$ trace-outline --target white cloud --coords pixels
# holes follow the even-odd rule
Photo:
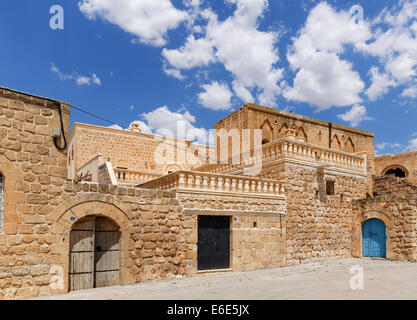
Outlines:
[[[360,23],[353,22],[348,11],[337,12],[326,3],[322,2],[311,11],[304,26],[297,37],[293,39],[293,44],[287,55],[291,68],[296,72],[293,87],[287,86],[284,91],[283,96],[290,100],[305,102],[317,106],[319,110],[324,110],[334,106],[340,107],[355,104],[362,101],[359,95],[364,90],[364,84],[357,72],[353,70],[353,64],[340,58],[347,44],[359,49],[371,36],[369,26],[366,22]]]
[[[398,149],[402,147],[402,145],[398,143],[384,142],[380,143],[375,144],[376,149],[379,150],[384,150],[388,147],[392,149]]]
[[[178,69],[170,68],[165,65],[164,66],[163,71],[168,75],[178,79],[179,80],[184,80],[185,78]]]
[[[170,0],[81,0],[78,4],[80,11],[89,19],[95,19],[98,17],[113,24],[117,25],[125,31],[137,36],[139,41],[148,44],[156,46],[161,46],[165,44],[168,30],[177,28],[179,24],[187,18],[187,14],[183,11],[179,10],[173,6]]]
[[[68,80],[73,78],[73,75],[68,75],[61,72],[55,65],[56,64],[51,63],[50,71],[57,74],[61,80]]]
[[[112,125],[107,128],[115,129],[122,130],[124,129],[120,126],[116,124]]]
[[[238,97],[243,101],[246,103],[252,102],[255,101],[250,91],[243,85],[238,81],[234,80],[232,84],[233,88],[233,90]]]
[[[416,84],[409,87],[403,90],[403,93],[402,91],[401,96],[406,97],[413,98],[417,98],[417,81],[416,79]]]
[[[183,139],[189,139],[193,141],[198,141],[204,144],[209,142],[209,131],[203,128],[198,128],[193,125],[197,119],[187,111],[183,113],[175,112],[170,111],[167,106],[164,106],[147,113],[143,113],[141,116],[145,122],[141,121],[136,122],[140,124],[141,129],[147,131],[147,133],[153,133],[164,136],[175,137]]]
[[[409,141],[409,145],[406,147],[404,151],[407,152],[412,151],[416,151],[417,149],[417,138],[416,138],[414,139],[413,139]]]
[[[417,77],[417,39],[416,35],[417,25],[415,19],[417,16],[417,0],[399,1],[399,4],[390,10],[384,9],[378,17],[373,23],[375,31],[371,42],[361,47],[361,51],[377,57],[384,69],[384,73],[391,79],[392,79],[399,85],[405,85]],[[382,79],[374,78],[372,80],[377,82]],[[405,91],[405,96],[410,91]],[[377,83],[374,87],[378,87]]]
[[[376,143],[375,146],[375,154],[378,155],[389,152],[393,153],[397,153],[401,151],[403,149],[403,145],[402,145],[398,143],[387,142],[384,142],[380,143]]]
[[[92,76],[90,77],[79,75],[76,76],[76,83],[81,86],[84,85],[89,85],[92,83],[100,86],[101,84],[101,80],[95,75],[97,74],[92,74]]]
[[[215,81],[210,84],[204,85],[202,87],[205,91],[198,93],[199,103],[208,108],[214,110],[228,110],[231,106],[231,101],[232,93],[229,88],[229,86],[225,83],[219,83]]]
[[[236,10],[232,16],[223,21],[219,21],[217,16],[208,11],[206,15],[209,21],[207,27],[207,36],[216,48],[216,56],[226,69],[233,74],[240,87],[245,87],[249,90],[256,89],[260,91],[257,95],[258,102],[272,106],[276,106],[276,97],[282,92],[277,83],[282,77],[283,70],[273,67],[279,60],[278,50],[274,46],[278,39],[278,34],[272,31],[264,32],[258,30],[258,23],[268,5],[268,0],[228,0],[236,5]]]
[[[396,81],[391,78],[388,74],[380,74],[379,71],[378,67],[374,66],[370,69],[369,74],[371,74],[371,79],[372,83],[370,87],[365,91],[365,93],[369,98],[372,101],[374,101],[385,94],[389,91],[389,87],[393,87],[397,86],[397,85]]]
[[[274,66],[279,60],[278,52],[274,45],[278,40],[278,33],[272,31],[264,32],[259,30],[259,22],[268,6],[268,0],[227,0],[227,3],[237,5],[233,15],[220,22],[217,15],[210,9],[206,9],[200,12],[199,18],[208,22],[206,26],[198,28],[198,32],[203,34],[197,41],[193,35],[189,36],[185,44],[178,49],[164,50],[163,55],[167,64],[166,70],[168,70],[170,75],[178,77],[179,70],[185,70],[196,67],[203,67],[215,62],[221,63],[234,77],[233,88],[237,96],[241,99],[254,101],[251,91],[255,92],[258,102],[272,106],[276,105],[276,97],[282,92],[277,83],[282,77],[283,69],[278,69]],[[176,74],[171,70],[177,70]]]
[[[213,48],[210,42],[205,38],[195,39],[193,35],[190,35],[187,39],[185,44],[178,49],[171,50],[164,48],[162,52],[162,55],[173,68],[179,72],[179,69],[190,69],[196,67],[206,66],[210,63],[215,61],[214,52]]]
[[[74,80],[76,84],[80,86],[87,85],[95,84],[99,86],[101,85],[101,81],[97,76],[97,75],[93,73],[90,77],[88,76],[81,75],[74,71],[73,74],[66,74],[62,73],[52,62],[50,69],[50,71],[56,74],[57,74],[61,81],[62,80]]]
[[[343,114],[339,114],[337,117],[345,121],[350,123],[352,126],[356,126],[360,124],[362,121],[369,120],[373,120],[373,118],[369,117],[367,113],[366,107],[362,105],[356,104],[350,110]]]

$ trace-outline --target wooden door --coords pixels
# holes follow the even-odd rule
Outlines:
[[[226,269],[230,267],[230,217],[226,216],[199,216],[198,219],[198,270]]]
[[[119,284],[119,229],[113,222],[103,217],[90,216],[83,219],[76,223],[71,230],[70,249],[69,286],[69,290],[78,290],[115,285]]]
[[[119,246],[118,242],[119,238],[119,230],[110,220],[97,216],[95,226],[95,262],[94,260],[95,268],[95,287],[104,287],[119,284]]]
[[[70,242],[70,253],[69,276],[69,290],[78,290],[92,288],[94,287],[94,231],[95,217],[88,217],[76,223],[71,231]]]
[[[362,227],[363,257],[377,257],[386,258],[386,230],[385,223],[381,220],[373,218],[366,221],[365,222]]]

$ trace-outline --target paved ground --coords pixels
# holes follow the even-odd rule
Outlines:
[[[333,260],[268,270],[202,275],[195,277],[180,278],[155,282],[148,282],[127,286],[119,286],[71,292],[72,293],[43,298],[44,299],[75,299],[79,300],[98,299],[113,299],[122,300],[126,299],[157,300],[185,299],[190,300],[217,300],[228,299],[232,300],[257,299],[411,299],[417,299],[417,263],[364,259],[345,259],[343,260]],[[350,282],[359,283],[350,280],[352,276],[358,275],[356,269],[351,270],[356,274],[350,274],[351,266],[359,266],[363,268],[364,288],[355,290],[350,289]]]

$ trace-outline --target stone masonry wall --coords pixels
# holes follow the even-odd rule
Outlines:
[[[118,167],[127,168],[128,170],[166,174],[170,165],[175,165],[180,169],[184,169],[188,170],[195,166],[199,165],[205,161],[200,155],[204,155],[206,147],[201,145],[193,144],[193,147],[187,141],[168,138],[162,138],[168,142],[164,144],[153,136],[139,133],[95,126],[79,124],[74,124],[71,134],[72,143],[71,150],[71,162],[75,171],[98,154],[102,154],[104,161],[110,161],[114,169]],[[199,155],[195,155],[192,148],[198,149]],[[182,150],[191,150],[191,152]]]
[[[367,219],[376,218],[384,221],[386,228],[386,254],[388,259],[399,260],[417,261],[417,245],[416,241],[417,233],[417,186],[412,184],[404,178],[397,178],[393,176],[374,177],[374,184],[375,188],[374,197],[361,199],[353,202],[354,215],[353,234],[354,240],[352,248],[353,255],[356,257],[362,257],[362,225]]]
[[[261,176],[270,179],[284,179],[285,191],[287,198],[286,234],[286,260],[288,264],[293,264],[313,261],[322,258],[343,258],[351,256],[352,228],[353,211],[351,203],[353,199],[365,197],[366,188],[366,178],[344,175],[311,167],[304,166],[287,162],[263,168]],[[334,180],[334,195],[326,195],[326,180]]]
[[[51,202],[51,213],[41,216],[32,216],[25,221],[25,231],[21,234],[5,236],[1,247],[0,264],[1,268],[0,287],[0,297],[10,299],[62,293],[68,292],[69,250],[71,226],[85,216],[98,215],[112,219],[120,228],[120,284],[130,284],[141,281],[162,279],[176,276],[196,273],[196,262],[188,256],[188,252],[194,252],[196,244],[190,239],[192,218],[181,215],[181,208],[174,194],[169,192],[144,190],[89,183],[78,184],[68,181],[63,184],[56,200]],[[54,278],[57,270],[63,270],[57,275],[63,277],[62,287],[54,288]],[[27,207],[36,206],[41,200],[34,199],[28,202]]]
[[[235,112],[215,124],[215,129],[219,130],[223,129],[227,130],[236,129],[240,131],[243,129],[262,129],[263,138],[269,142],[284,137],[285,131],[288,127],[293,126],[296,131],[296,136],[309,143],[328,148],[330,131],[329,126],[329,122],[318,120],[279,110],[251,104],[247,104]],[[372,187],[372,175],[375,174],[374,167],[374,136],[372,133],[336,124],[332,124],[331,133],[331,148],[351,153],[363,152],[367,153],[368,192],[371,193]],[[227,151],[225,143],[230,143],[230,139],[224,139],[216,138],[218,144],[223,144],[223,146],[218,145],[216,149],[222,148]],[[240,143],[245,144],[249,143],[253,147],[253,134],[251,134],[250,142],[242,138]],[[232,149],[229,144],[229,155]]]
[[[4,179],[4,227],[0,235],[0,297],[26,296],[31,288],[44,282],[43,276],[45,271],[41,264],[40,255],[46,254],[52,250],[49,246],[51,240],[48,227],[44,224],[46,217],[59,202],[58,198],[62,190],[66,176],[66,151],[62,152],[55,147],[52,137],[53,128],[61,128],[57,104],[61,104],[65,135],[69,133],[69,105],[1,88],[0,93],[0,172]],[[62,137],[58,144],[63,145]]]
[[[0,299],[13,299],[67,292],[68,286],[69,242],[71,225],[87,215],[102,215],[114,221],[120,228],[120,283],[124,284],[153,279],[159,279],[196,272],[196,261],[188,258],[189,252],[194,253],[196,244],[192,242],[190,227],[194,218],[181,215],[181,207],[173,194],[167,192],[132,189],[91,183],[77,184],[67,180],[67,151],[59,151],[53,143],[52,134],[53,128],[60,128],[60,120],[56,101],[46,99],[6,89],[0,89],[0,173],[4,179],[4,214],[3,229],[0,233]],[[69,106],[62,102],[64,130],[68,135],[69,123]],[[64,145],[61,138],[58,145]]]
[[[252,198],[240,196],[219,196],[203,194],[189,194],[181,192],[179,195],[185,214],[195,217],[193,228],[194,232],[195,240],[197,240],[198,225],[198,215],[217,215],[230,216],[231,220],[231,268],[235,271],[251,270],[280,267],[286,265],[285,255],[286,219],[285,215],[286,209],[286,201],[283,199],[279,199]]]
[[[387,155],[379,156],[375,157],[375,174],[378,176],[382,176],[388,169],[395,168],[402,168],[406,170],[408,182],[409,181],[412,183],[417,184],[417,151],[412,151],[414,152],[410,152],[393,155]]]

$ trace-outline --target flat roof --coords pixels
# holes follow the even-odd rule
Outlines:
[[[235,113],[240,111],[244,109],[260,111],[261,112],[269,113],[274,115],[283,116],[296,120],[300,120],[323,126],[328,127],[329,122],[312,118],[305,116],[285,111],[264,106],[250,103],[244,105],[221,120],[216,123],[217,125]],[[345,126],[338,124],[332,122],[334,128],[344,130],[350,132],[364,135],[374,137],[374,133],[350,127]]]
[[[6,87],[2,86],[0,86],[0,89],[12,92],[18,94],[20,94],[44,100],[47,100],[52,102],[56,102],[70,104],[67,102],[63,101],[47,97],[44,97],[39,95],[31,94],[26,92],[20,91]]]
[[[188,140],[177,138],[146,133],[138,132],[130,130],[120,129],[114,128],[95,125],[76,122],[75,122],[72,127],[70,133],[70,140],[76,128],[80,128],[91,129],[95,130],[106,131],[114,133],[121,134],[137,136],[142,136],[146,138],[151,138],[157,140],[161,138],[167,139],[173,141],[182,141],[187,142],[187,143],[204,147],[214,147],[209,145],[204,145],[199,143]]]
[[[392,158],[401,157],[414,156],[412,155],[417,156],[417,150],[413,150],[415,151],[404,152],[395,154],[391,154],[377,155],[376,154],[375,159],[382,158]]]

